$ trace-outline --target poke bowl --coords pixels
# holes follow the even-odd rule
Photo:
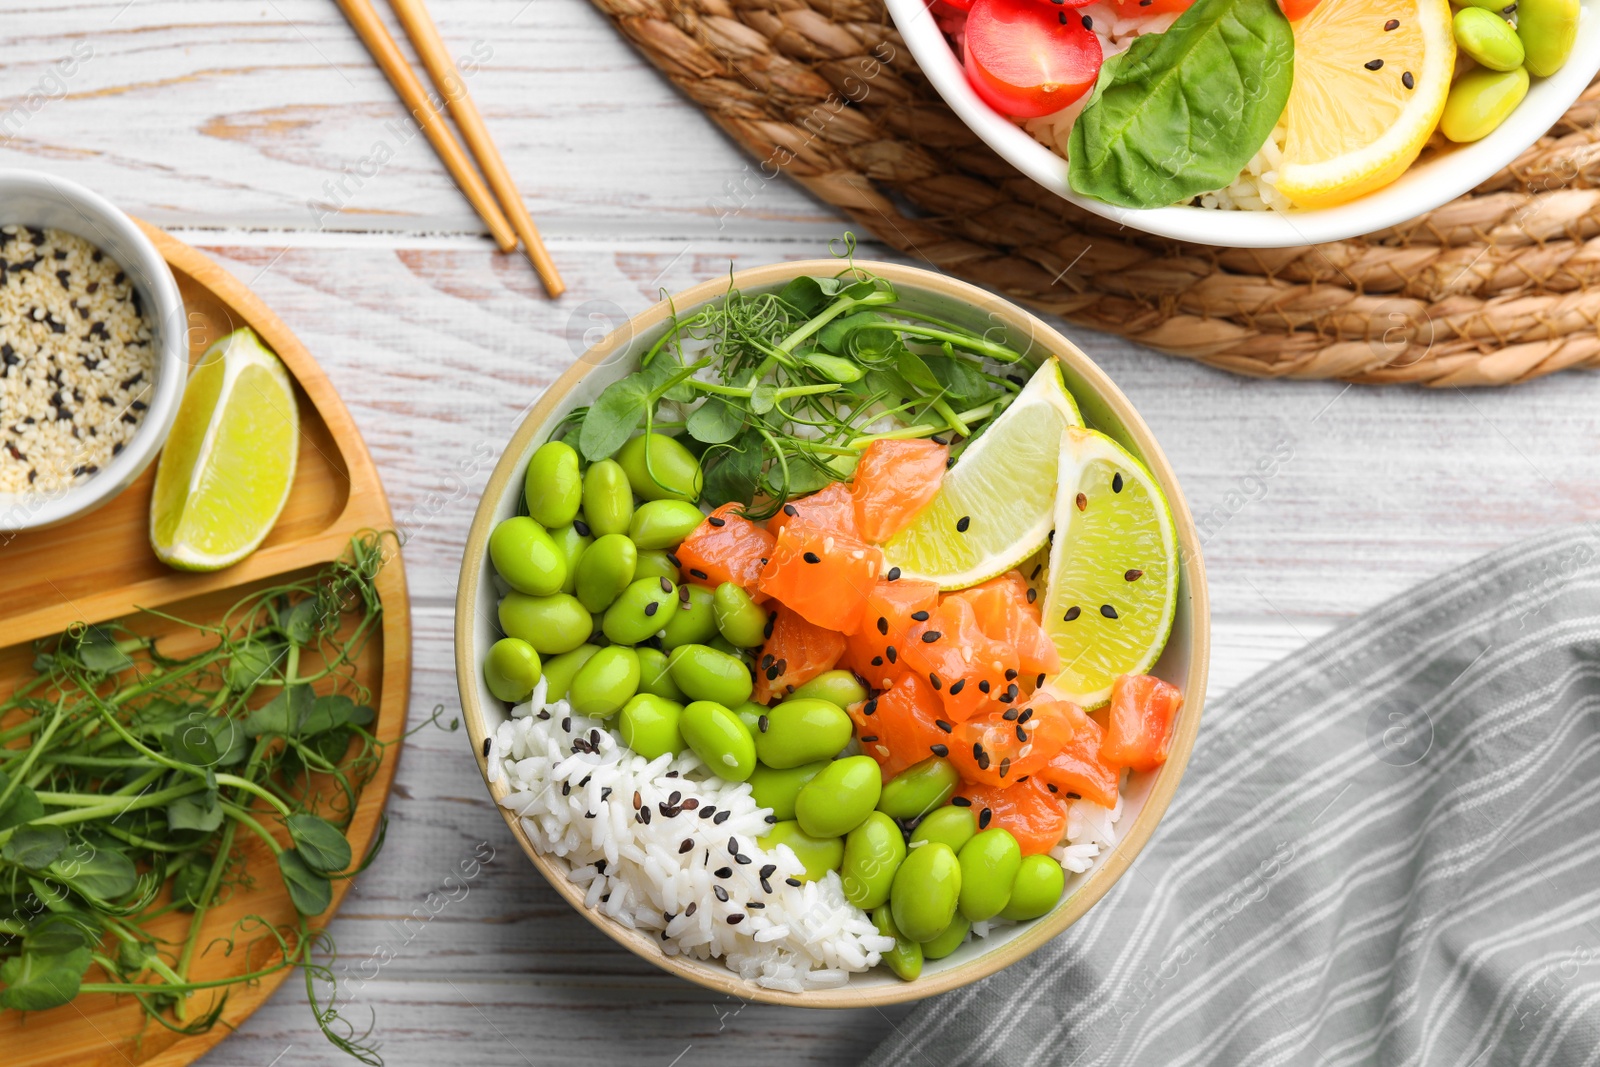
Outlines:
[[[1289,247],[1347,239],[1405,223],[1468,192],[1511,164],[1550,130],[1600,71],[1600,4],[1595,0],[1538,0],[1520,5],[1492,0],[1082,0],[885,0],[897,29],[935,90],[982,140],[1028,177],[1086,211],[1157,236],[1228,247]],[[1556,159],[1545,182],[1558,186],[1576,176],[1582,161]]]
[[[1209,660],[1209,602],[1197,535],[1175,476],[1149,428],[1109,378],[1070,341],[1021,308],[962,282],[899,264],[832,261],[778,263],[706,281],[650,308],[599,342],[542,395],[508,443],[486,487],[466,542],[456,608],[456,664],[465,722],[490,793],[524,851],[559,894],[610,938],[667,972],[743,999],[816,1008],[891,1004],[961,987],[1019,960],[1080,919],[1126,871],[1169,805],[1198,732]]]

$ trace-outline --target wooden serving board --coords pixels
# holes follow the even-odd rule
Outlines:
[[[297,384],[301,429],[297,474],[286,508],[261,548],[236,566],[208,575],[172,571],[156,559],[147,542],[148,511],[155,464],[128,490],[99,510],[53,529],[25,532],[0,547],[0,696],[31,676],[31,642],[77,623],[119,619],[141,633],[170,632],[171,625],[137,610],[156,607],[192,622],[210,622],[251,591],[307,575],[342,555],[357,532],[392,530],[392,514],[370,456],[354,422],[312,356],[274,313],[241,282],[197,250],[141,222],[175,274],[188,314],[190,359],[197,360],[213,340],[247,325],[282,359]],[[264,1002],[291,972],[284,971],[251,986],[231,987],[221,1022],[204,1036],[180,1037],[147,1019],[133,998],[87,994],[56,1010],[27,1014],[0,1010],[0,1063],[8,1067],[179,1067],[198,1059]],[[390,746],[367,787],[347,833],[357,858],[370,847],[395,771],[407,713],[411,663],[410,615],[404,571],[398,550],[388,552],[376,582],[384,606],[380,636],[366,644],[355,678],[372,690],[377,716],[371,730]],[[264,873],[249,892],[238,892],[208,912],[201,944],[227,933],[239,918],[255,913],[283,926],[296,918],[265,846],[249,834],[239,837],[250,870]],[[212,951],[198,957],[192,972],[197,979],[217,979],[246,970],[246,953]],[[315,923],[326,926],[351,883],[335,880],[333,904]],[[188,918],[173,914],[171,930],[151,929],[177,937]],[[193,1002],[202,1011],[210,994],[200,993]]]

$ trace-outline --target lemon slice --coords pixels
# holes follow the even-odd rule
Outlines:
[[[280,360],[246,327],[221,338],[207,350],[188,380],[175,421],[160,458],[152,499],[150,536],[155,555],[171,567],[193,571],[213,571],[234,564],[254,550],[267,535],[284,506],[295,474],[299,433],[298,409],[291,380]]]
[[[1323,0],[1311,14],[1293,24],[1295,41],[1294,82],[1285,113],[1287,138],[1276,187],[1299,207],[1314,208],[1345,203],[1394,181],[1413,163],[1437,127],[1449,93],[1456,57],[1451,8],[1446,0]]]
[[[909,525],[882,546],[888,566],[899,567],[903,576],[936,582],[945,590],[972,586],[1016,566],[1045,543],[1053,523],[1060,436],[1065,427],[1082,427],[1082,418],[1063,382],[1058,362],[1052,358],[1043,363],[1007,409],[963,451],[957,463],[945,475],[937,494]]]
[[[1169,635],[1175,613],[1179,567],[1175,526],[1167,501],[1147,468],[1113,440],[1098,431],[1067,429],[1060,440],[1060,484],[1055,511],[1056,530],[1050,556],[1049,582],[1041,610],[1042,622],[1060,654],[1063,667],[1053,682],[1056,691],[1088,709],[1108,702],[1112,683],[1118,675],[1145,673],[1157,661]]]

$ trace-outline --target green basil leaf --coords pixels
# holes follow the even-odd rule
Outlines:
[[[25,826],[18,828],[0,851],[0,858],[29,870],[43,871],[64,851],[68,843],[67,833],[58,826],[43,825],[39,826]]]
[[[40,955],[30,952],[8,959],[0,968],[0,982],[6,987],[0,994],[0,1007],[21,1011],[41,1011],[67,1004],[77,995],[83,976],[92,961],[89,948],[80,948],[64,955]]]
[[[732,440],[744,426],[744,415],[737,407],[718,397],[710,397],[690,414],[685,427],[692,439],[709,444],[719,444]]]
[[[632,374],[613,383],[602,392],[585,416],[579,438],[579,449],[588,461],[594,462],[611,456],[625,443],[642,421],[652,386],[639,374]]]
[[[332,889],[329,880],[311,869],[296,849],[288,849],[279,854],[278,863],[283,880],[292,902],[302,915],[318,915],[331,905]]]
[[[98,901],[113,901],[132,892],[137,884],[137,871],[132,861],[121,853],[105,847],[97,847],[85,841],[78,841],[69,847],[49,865],[48,872],[82,895]]]
[[[351,847],[344,834],[331,824],[317,816],[297,813],[286,820],[288,830],[302,859],[311,870],[328,876],[345,870],[350,864],[352,857]]]
[[[297,734],[310,714],[314,705],[315,698],[311,687],[305,683],[285,687],[265,705],[251,712],[245,721],[244,728],[247,735],[254,738],[266,735],[289,736]]]
[[[1069,183],[1075,192],[1127,208],[1151,208],[1177,204],[1230,184],[1264,144],[1284,110],[1293,82],[1294,35],[1276,0],[1197,0],[1166,32],[1141,36],[1108,68],[1095,97],[1074,123],[1069,144]]]

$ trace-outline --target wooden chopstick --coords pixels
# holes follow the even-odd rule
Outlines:
[[[564,292],[565,286],[550,256],[506,166],[423,0],[390,0],[391,6],[440,95],[444,98],[468,146],[525,247],[525,251],[552,299]]]
[[[465,152],[446,124],[444,118],[428,100],[428,94],[400,51],[397,44],[384,25],[369,0],[335,0],[423,132],[459,187],[488,227],[500,250],[506,252],[514,250],[518,242],[517,235]]]

